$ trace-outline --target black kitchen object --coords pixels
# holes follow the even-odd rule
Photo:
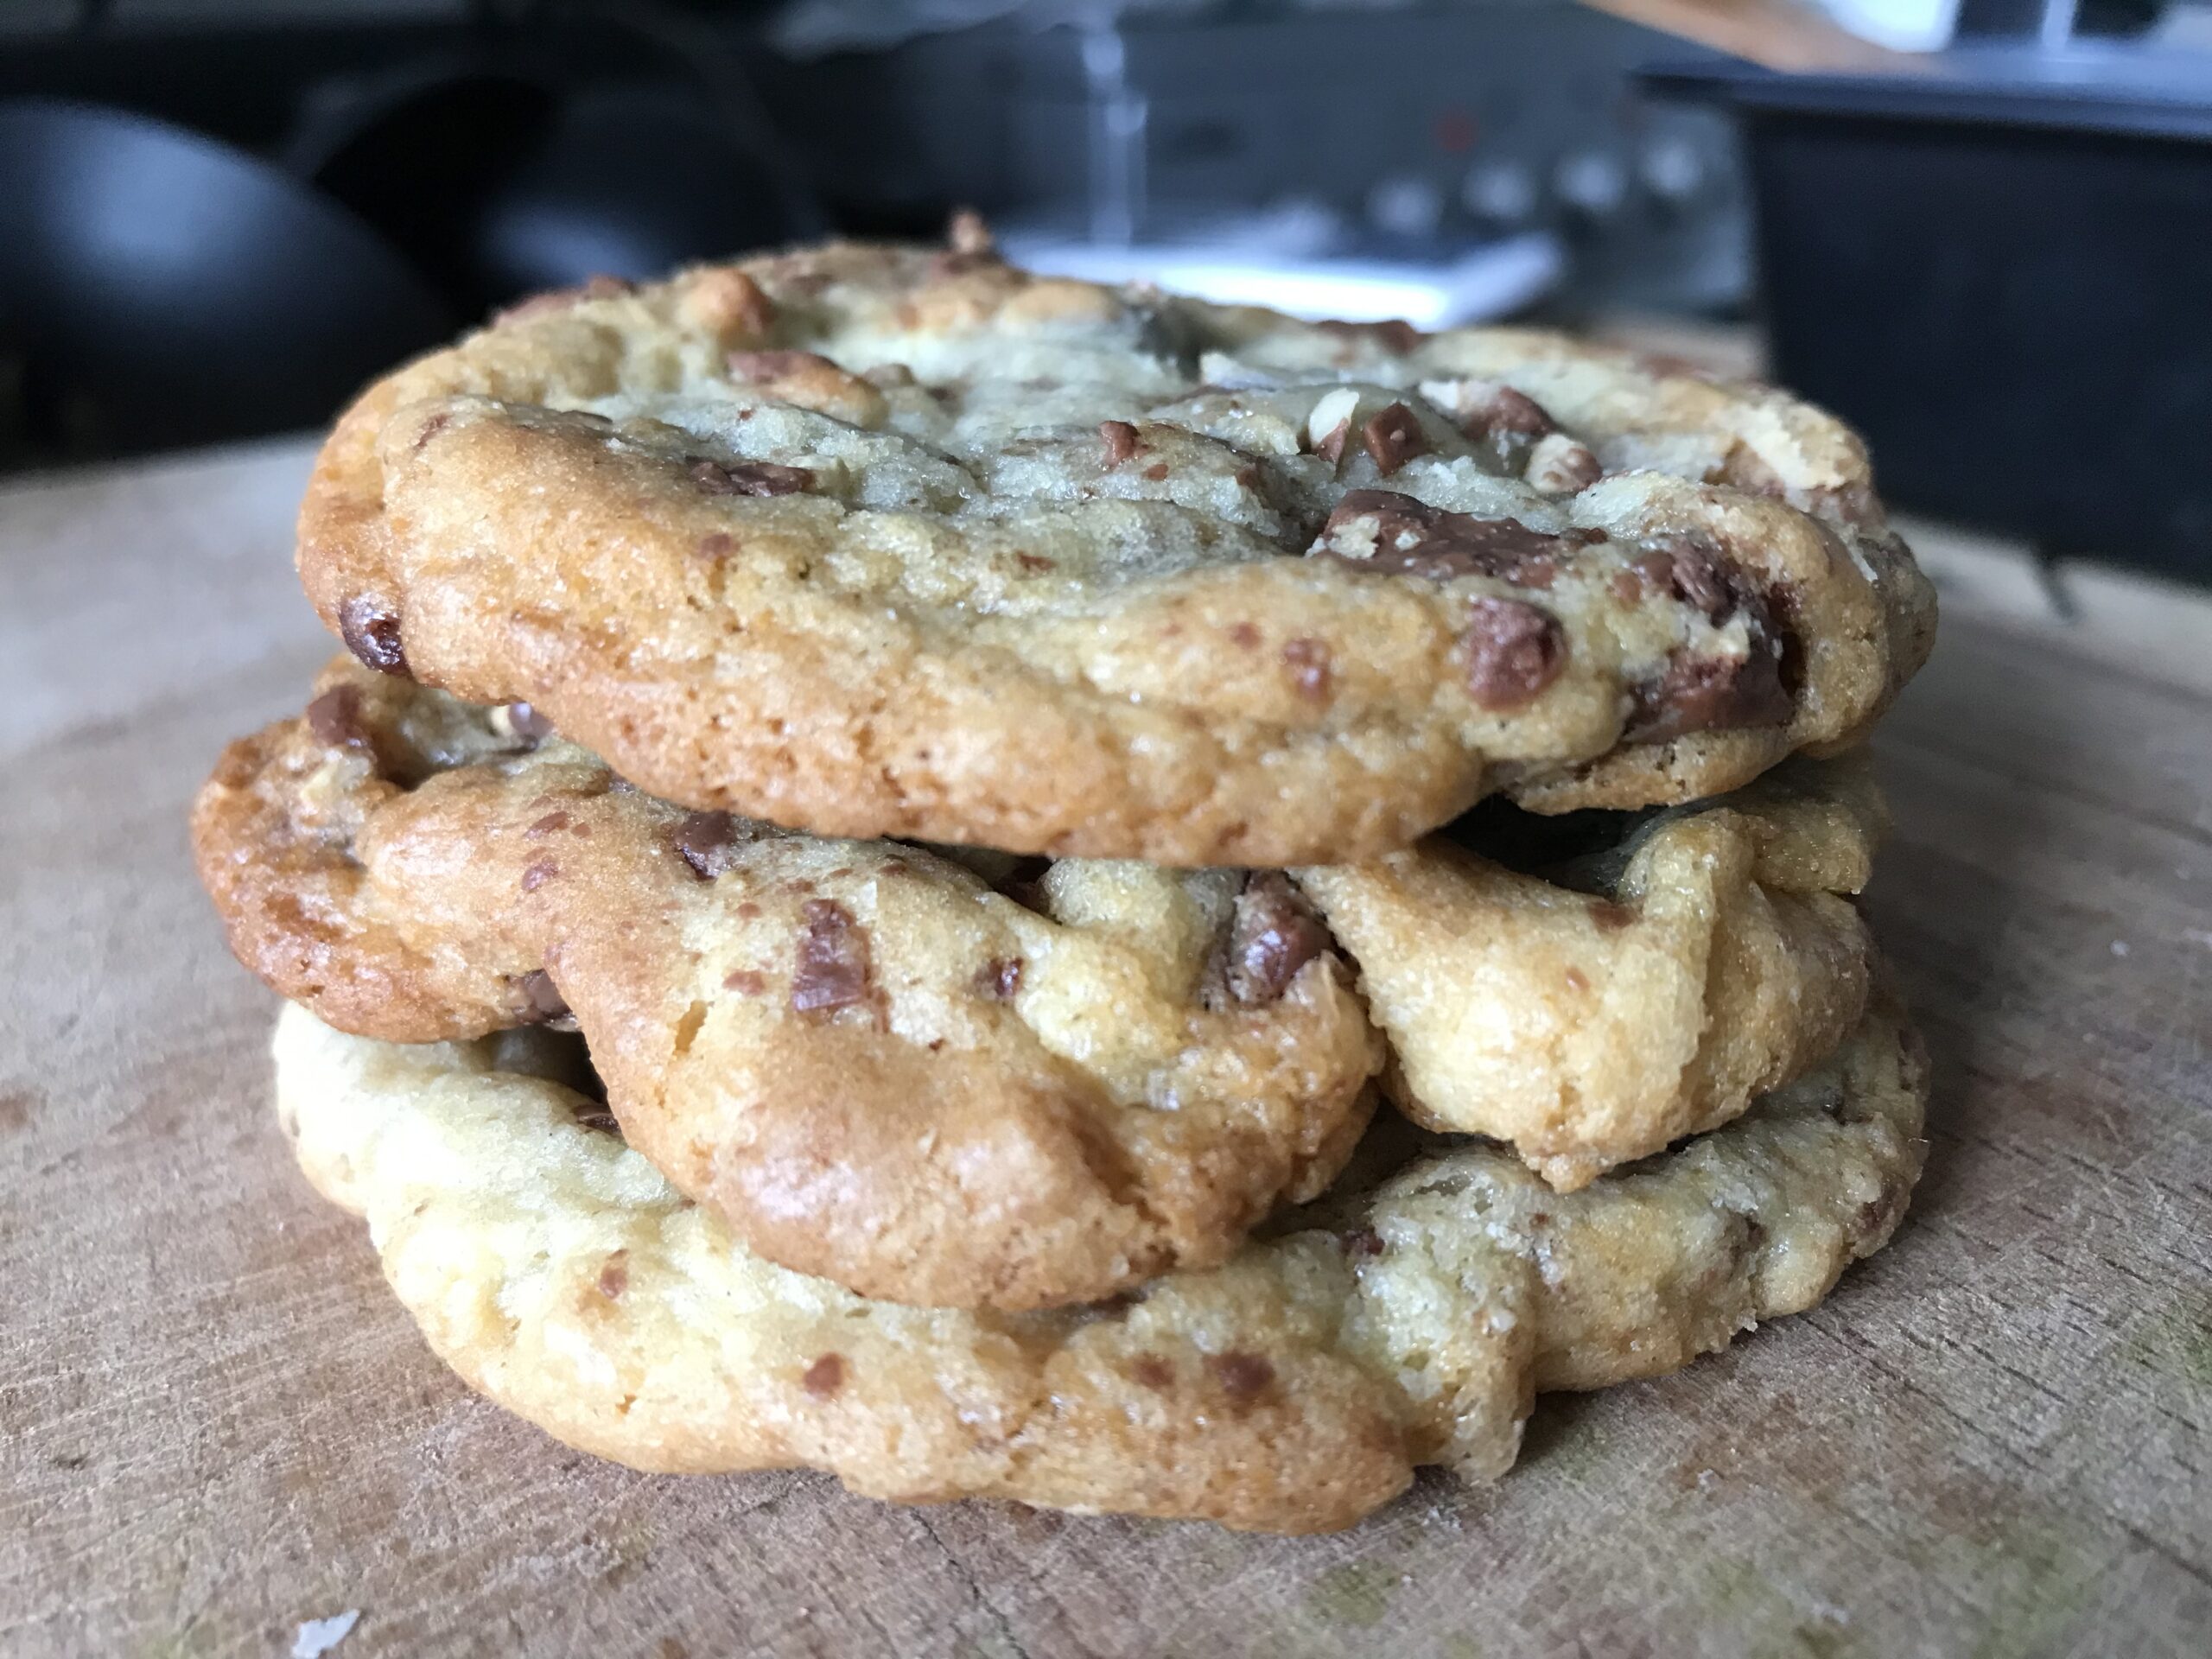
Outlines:
[[[171,125],[112,111],[41,99],[0,100],[0,358],[17,364],[19,442],[31,454],[60,459],[145,449],[324,423],[376,371],[451,334],[459,321],[397,254],[340,207],[255,158]]]
[[[1748,143],[1762,292],[1776,378],[1846,417],[1868,436],[1885,496],[1897,504],[2026,538],[2044,550],[2122,560],[2212,582],[2212,59],[2082,45],[2060,51],[1977,50],[1942,54],[1926,75],[1777,75],[1741,66],[1699,65],[1648,76],[1658,89],[1721,101],[1737,111]]]

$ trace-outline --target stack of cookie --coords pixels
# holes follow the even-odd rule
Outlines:
[[[654,1471],[813,1465],[891,1499],[982,1495],[1296,1531],[1348,1524],[1435,1462],[1480,1479],[1510,1466],[1535,1393],[1659,1373],[1814,1300],[1893,1230],[1918,1168],[1923,1074],[1855,906],[1884,814],[1856,745],[1930,645],[1931,592],[1884,519],[1854,437],[1782,393],[1538,333],[1317,324],[1015,270],[968,224],[945,251],[831,246],[543,297],[371,388],[329,438],[302,510],[298,563],[310,599],[347,646],[292,718],[232,746],[195,807],[197,857],[240,959],[291,1002],[276,1033],[280,1114],[315,1184],[366,1217],[391,1284],[438,1352],[474,1386],[575,1446]]]

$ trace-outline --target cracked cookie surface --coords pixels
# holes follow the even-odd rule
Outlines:
[[[1888,817],[1863,752],[1824,761],[1794,758],[1732,795],[1656,812],[1536,818],[1491,802],[1417,847],[1363,866],[1306,868],[1294,877],[1357,967],[1370,1015],[1389,1036],[1393,1059],[1385,1088],[1402,1109],[1429,1128],[1478,1133],[1508,1141],[1552,1184],[1564,1189],[1736,1116],[1755,1097],[1826,1056],[1864,1013],[1875,947],[1852,898],[1864,887]]]
[[[1925,1062],[1894,1007],[1880,1001],[1832,1058],[1726,1127],[1568,1194],[1554,1192],[1507,1154],[1473,1144],[1427,1154],[1325,1201],[1213,1271],[1173,1273],[1113,1302],[1025,1315],[964,1313],[875,1302],[763,1261],[613,1135],[594,1128],[598,1103],[554,1080],[568,1065],[540,1031],[468,1043],[401,1046],[342,1035],[288,1007],[276,1036],[278,1110],[308,1175],[327,1197],[366,1217],[388,1281],[435,1351],[474,1388],[576,1447],[649,1470],[703,1472],[811,1465],[873,1496],[910,1502],[984,1495],[1071,1510],[1206,1518],[1239,1528],[1300,1532],[1346,1526],[1400,1492],[1422,1463],[1486,1479],[1510,1467],[1535,1390],[1592,1388],[1676,1369],[1763,1320],[1812,1306],[1849,1262],[1881,1248],[1899,1222],[1921,1163]]]
[[[1681,801],[1737,785],[1789,753],[1849,742],[1926,655],[1931,591],[1883,519],[1859,444],[1836,422],[1768,388],[1719,385],[1635,355],[1520,331],[1338,327],[1019,272],[973,241],[952,252],[832,245],[543,299],[375,385],[342,419],[321,456],[301,518],[300,573],[320,612],[363,661],[490,703],[524,700],[657,795],[830,835],[907,836],[1044,853],[1249,867],[1360,861],[1402,846],[1499,788],[1542,811]]]
[[[966,864],[916,845],[822,839],[668,804],[629,786],[525,708],[482,709],[339,658],[304,714],[232,745],[194,806],[198,865],[242,963],[338,1027],[402,1042],[461,1038],[540,1021],[579,1027],[629,1141],[765,1257],[893,1300],[1014,1309],[1101,1298],[1177,1266],[1217,1263],[1281,1201],[1311,1198],[1339,1166],[1369,1116],[1381,1047],[1324,932],[1281,875],[965,854]]]

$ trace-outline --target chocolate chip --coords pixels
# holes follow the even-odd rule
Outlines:
[[[605,1262],[597,1280],[597,1288],[601,1295],[611,1300],[619,1300],[628,1288],[627,1249],[618,1249]]]
[[[976,976],[976,987],[980,995],[1001,1001],[1010,1001],[1018,994],[1022,982],[1024,963],[1020,957],[998,957],[985,963]]]
[[[520,879],[520,889],[525,893],[532,892],[560,874],[559,865],[550,859],[537,859],[524,868]]]
[[[733,815],[724,811],[698,811],[689,814],[677,826],[671,837],[676,849],[700,878],[711,880],[726,873],[734,864],[736,849],[750,838]]]
[[[601,1108],[577,1113],[575,1120],[579,1126],[595,1132],[611,1134],[619,1138],[623,1138],[619,1121],[612,1112]],[[567,1029],[571,1027],[556,1026],[556,1028]]]
[[[1313,452],[1319,458],[1335,467],[1341,460],[1349,438],[1350,424],[1348,418],[1338,423],[1320,439],[1315,442]]]
[[[1170,468],[1166,462],[1159,462],[1147,467],[1141,474],[1146,480],[1155,482],[1163,481],[1170,475]]]
[[[1740,570],[1713,551],[1682,537],[1667,537],[1645,543],[1646,550],[1632,561],[1630,568],[1644,581],[1647,590],[1669,595],[1695,608],[1716,623],[1739,608],[1752,594]]]
[[[1538,440],[1560,430],[1548,412],[1529,397],[1510,386],[1497,385],[1486,391],[1479,403],[1461,408],[1461,428],[1470,440],[1487,448],[1507,472],[1516,474],[1522,472]]]
[[[310,733],[320,742],[328,747],[367,750],[372,747],[371,736],[362,721],[362,699],[359,687],[344,683],[318,696],[307,706],[304,717]]]
[[[1491,394],[1483,407],[1471,417],[1484,435],[1502,430],[1532,437],[1542,437],[1560,429],[1556,423],[1537,402],[1510,385],[1500,385]]]
[[[690,462],[689,474],[695,485],[709,494],[753,497],[772,497],[804,492],[812,486],[816,477],[810,469],[761,461],[740,461],[725,463],[701,457]]]
[[[569,827],[572,822],[569,814],[563,810],[556,810],[544,815],[527,826],[524,833],[526,838],[540,839]]]
[[[1275,1374],[1272,1363],[1263,1357],[1239,1351],[1208,1357],[1205,1364],[1227,1395],[1238,1404],[1249,1404],[1264,1393],[1274,1381]]]
[[[1141,447],[1139,429],[1128,421],[1108,420],[1100,423],[1098,430],[1106,449],[1108,468],[1118,467],[1134,456]]]
[[[871,964],[868,935],[847,910],[835,900],[809,899],[802,907],[803,931],[798,940],[790,997],[794,1012],[808,1016],[826,1016],[869,1001]]]
[[[817,353],[798,350],[766,350],[762,351],[732,351],[726,355],[725,366],[734,378],[749,382],[772,381],[807,371],[825,369],[842,373],[835,361]]]
[[[1357,490],[1347,493],[1325,522],[1317,548],[1321,556],[1335,557],[1357,569],[1379,574],[1409,575],[1440,582],[1471,575],[1488,576],[1529,587],[1549,588],[1556,577],[1559,559],[1604,539],[1602,532],[1577,529],[1558,533],[1541,531],[1512,518],[1485,518],[1439,508],[1397,491]],[[1374,520],[1374,553],[1363,558],[1342,554],[1325,545],[1356,520]]]
[[[372,596],[359,595],[346,602],[340,612],[340,633],[350,652],[366,667],[396,677],[409,677],[409,668],[402,645],[399,616]]]
[[[1599,482],[1604,475],[1604,465],[1590,448],[1560,434],[1540,440],[1529,458],[1524,474],[1529,485],[1548,494],[1576,494]]]
[[[1381,1256],[1388,1247],[1379,1234],[1371,1228],[1362,1228],[1339,1234],[1339,1243],[1346,1255],[1357,1258],[1369,1258]]]
[[[1660,742],[1694,732],[1784,724],[1794,715],[1794,702],[1783,684],[1779,658],[1774,642],[1754,633],[1747,654],[1742,658],[1702,657],[1678,650],[1657,677],[1632,688],[1633,709],[1623,734],[1627,741]]]
[[[548,973],[540,969],[522,976],[515,983],[523,1002],[520,1014],[525,1023],[546,1025],[571,1031],[576,1028],[571,1009]]]
[[[1289,640],[1282,648],[1281,657],[1300,696],[1312,702],[1325,702],[1328,697],[1332,677],[1332,656],[1326,643],[1308,637]]]
[[[1138,1355],[1131,1365],[1131,1376],[1141,1385],[1157,1391],[1166,1389],[1173,1384],[1175,1375],[1172,1363],[1162,1357],[1149,1352]]]
[[[528,702],[518,701],[505,704],[506,721],[511,730],[518,736],[537,741],[554,736],[553,722]]]
[[[827,1400],[840,1393],[846,1379],[846,1363],[842,1355],[831,1351],[817,1357],[802,1375],[801,1382],[806,1392],[816,1398]]]
[[[1588,910],[1589,918],[1599,931],[1608,932],[1623,931],[1635,921],[1635,912],[1628,906],[1613,900],[1600,899],[1592,902]]]
[[[1429,445],[1413,411],[1403,403],[1393,403],[1371,416],[1362,427],[1362,443],[1383,476],[1393,474],[1408,461],[1427,452]]]
[[[711,563],[718,563],[734,551],[736,544],[734,537],[725,532],[715,531],[703,536],[696,543],[693,550],[695,556]]]
[[[734,969],[724,977],[723,985],[725,988],[741,995],[759,995],[766,988],[766,976],[754,969]]]
[[[1236,902],[1226,946],[1225,975],[1230,995],[1238,1002],[1250,1007],[1279,1001],[1303,967],[1330,948],[1330,936],[1284,874],[1273,871],[1252,874]]]
[[[1465,639],[1466,649],[1465,683],[1474,701],[1483,708],[1497,710],[1514,709],[1529,702],[1556,678],[1564,668],[1567,648],[1564,633],[1556,620],[1544,611],[1519,601],[1484,597],[1471,602]]]

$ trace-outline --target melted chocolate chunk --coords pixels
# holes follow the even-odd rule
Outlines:
[[[1130,460],[1139,450],[1141,443],[1138,429],[1128,421],[1108,420],[1099,423],[1099,435],[1105,446],[1108,468],[1117,467]]]
[[[803,929],[798,944],[790,1000],[794,1011],[807,1017],[827,1017],[842,1009],[867,1003],[872,995],[870,955],[868,935],[846,908],[833,900],[809,899],[802,907]]]
[[[1678,652],[1658,677],[1633,688],[1634,709],[1623,736],[1629,741],[1656,742],[1700,731],[1786,724],[1794,713],[1794,702],[1783,685],[1779,658],[1772,641],[1754,634],[1751,652],[1743,658],[1702,658]]]
[[[846,1362],[841,1355],[832,1352],[820,1355],[802,1375],[801,1384],[807,1393],[818,1399],[831,1399],[841,1391],[846,1378]]]
[[[409,668],[402,644],[398,614],[372,597],[361,594],[346,602],[340,612],[340,634],[350,652],[365,665],[383,673],[408,678]]]
[[[1414,413],[1404,403],[1393,403],[1372,416],[1362,427],[1362,442],[1381,474],[1386,477],[1395,473],[1408,461],[1427,452],[1430,447]]]
[[[1556,576],[1559,559],[1605,538],[1601,532],[1577,529],[1557,534],[1538,531],[1512,518],[1485,518],[1438,508],[1398,491],[1360,490],[1348,492],[1323,525],[1322,541],[1354,520],[1372,517],[1375,522],[1375,553],[1365,559],[1327,553],[1354,568],[1380,574],[1404,574],[1440,582],[1470,575],[1488,576],[1531,587],[1549,588]]]
[[[1304,966],[1331,948],[1330,935],[1284,874],[1276,871],[1251,875],[1236,903],[1226,947],[1225,976],[1229,993],[1239,1003],[1250,1006],[1271,1003],[1280,999]]]
[[[810,469],[751,461],[724,463],[701,457],[690,462],[689,474],[694,483],[707,494],[753,497],[772,497],[804,492],[812,486],[815,476]]]
[[[1634,741],[1662,741],[1697,731],[1746,728],[1785,723],[1795,711],[1789,681],[1802,677],[1802,663],[1795,660],[1796,642],[1777,624],[1774,605],[1738,562],[1700,538],[1677,535],[1650,539],[1629,569],[1639,594],[1656,593],[1694,608],[1716,626],[1740,615],[1748,636],[1748,650],[1742,658],[1700,656],[1678,650],[1658,677],[1634,689],[1635,707],[1624,735]],[[1616,594],[1626,597],[1627,584],[1616,578]]]
[[[734,862],[736,848],[752,838],[732,814],[722,811],[702,811],[690,813],[677,825],[671,837],[676,849],[700,878],[711,880],[726,873]]]
[[[1684,536],[1670,536],[1650,539],[1630,566],[1649,590],[1691,605],[1715,623],[1740,610],[1764,610],[1758,591],[1738,564],[1711,548]]]
[[[310,733],[320,742],[328,747],[372,751],[372,739],[362,719],[362,699],[359,687],[344,683],[318,696],[306,708],[304,717]]]
[[[1567,652],[1566,637],[1558,621],[1548,613],[1519,601],[1484,597],[1472,601],[1465,638],[1466,652],[1465,683],[1474,701],[1483,708],[1499,711],[1520,707],[1533,700],[1562,672]]]

